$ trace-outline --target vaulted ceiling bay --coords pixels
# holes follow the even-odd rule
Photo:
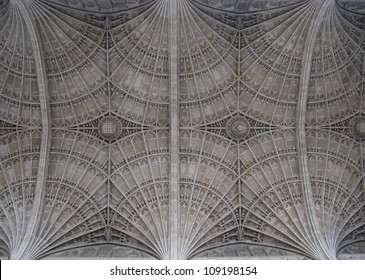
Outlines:
[[[85,259],[89,258],[160,259],[212,259],[227,258],[250,259],[365,259],[365,189],[364,172],[365,134],[364,93],[365,49],[364,41],[365,5],[363,1],[349,0],[110,0],[0,0],[0,259]]]

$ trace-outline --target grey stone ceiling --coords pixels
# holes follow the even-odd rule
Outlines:
[[[41,1],[58,5],[62,7],[67,8],[77,9],[83,11],[102,13],[109,13],[134,8],[145,4],[149,2],[153,2],[153,0],[41,0]]]
[[[61,258],[106,258],[177,259],[228,258],[313,259],[365,258],[365,222],[364,141],[365,137],[364,92],[364,21],[362,2],[325,0],[292,1],[164,0],[147,1],[95,0],[9,0],[0,2],[0,258],[24,259]]]
[[[249,12],[266,10],[276,8],[302,2],[307,2],[302,0],[192,0],[195,2],[201,3],[208,6],[213,8],[220,9],[233,12]]]

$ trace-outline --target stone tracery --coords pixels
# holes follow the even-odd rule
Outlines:
[[[364,14],[360,4],[351,0],[259,1],[148,0],[144,1],[58,0],[13,0],[0,2],[0,258],[54,258],[106,256],[103,252],[109,245],[121,249],[114,254],[126,258],[202,258],[230,256],[248,257],[263,256],[275,258],[347,258],[362,248],[359,244],[365,239],[364,154],[365,123],[363,115],[364,65]],[[171,227],[170,201],[178,199],[179,227]],[[177,60],[177,91],[171,91],[171,59]],[[174,175],[169,171],[176,160],[179,164],[178,191],[171,192]],[[171,114],[177,115],[178,142],[171,143]],[[170,2],[175,2],[179,20],[171,26]],[[171,31],[178,37],[177,58],[171,52]],[[179,251],[173,253],[168,241],[171,234],[176,234]],[[28,227],[39,231],[39,236],[23,242]],[[171,112],[171,95],[177,92],[179,112]],[[309,23],[322,11],[320,6],[327,9],[324,17],[313,26]],[[308,179],[302,174],[300,160],[307,157]],[[36,180],[45,160],[47,165],[44,181]],[[308,222],[308,197],[314,208],[310,211],[317,223]],[[302,85],[304,64],[309,65],[308,82]],[[311,57],[307,48],[308,33],[312,34]],[[172,160],[171,153],[177,146],[178,158]],[[297,115],[306,117],[299,127]],[[44,193],[36,199],[36,187]],[[40,218],[31,217],[37,207]],[[305,105],[301,104],[302,93],[306,94]],[[298,130],[306,136],[298,140]],[[45,108],[50,115],[45,123]],[[305,150],[298,149],[305,142]]]

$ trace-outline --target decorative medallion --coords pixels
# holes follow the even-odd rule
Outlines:
[[[357,116],[352,119],[349,126],[350,131],[353,136],[358,139],[365,139],[365,117],[363,116]]]
[[[122,131],[122,127],[121,123],[117,118],[113,117],[105,117],[100,121],[98,129],[100,136],[107,140],[114,140],[121,136]]]
[[[237,140],[241,140],[245,138],[249,134],[250,130],[250,123],[245,117],[239,116],[232,118],[228,120],[226,127],[227,134],[233,139]]]

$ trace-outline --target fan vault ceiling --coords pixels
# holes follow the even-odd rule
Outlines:
[[[364,141],[365,137],[364,92],[364,41],[365,7],[363,1],[304,0],[246,0],[132,0],[1,0],[0,5],[0,257],[16,259],[67,258],[122,258],[163,259],[240,258],[307,259],[365,258],[365,220]]]

